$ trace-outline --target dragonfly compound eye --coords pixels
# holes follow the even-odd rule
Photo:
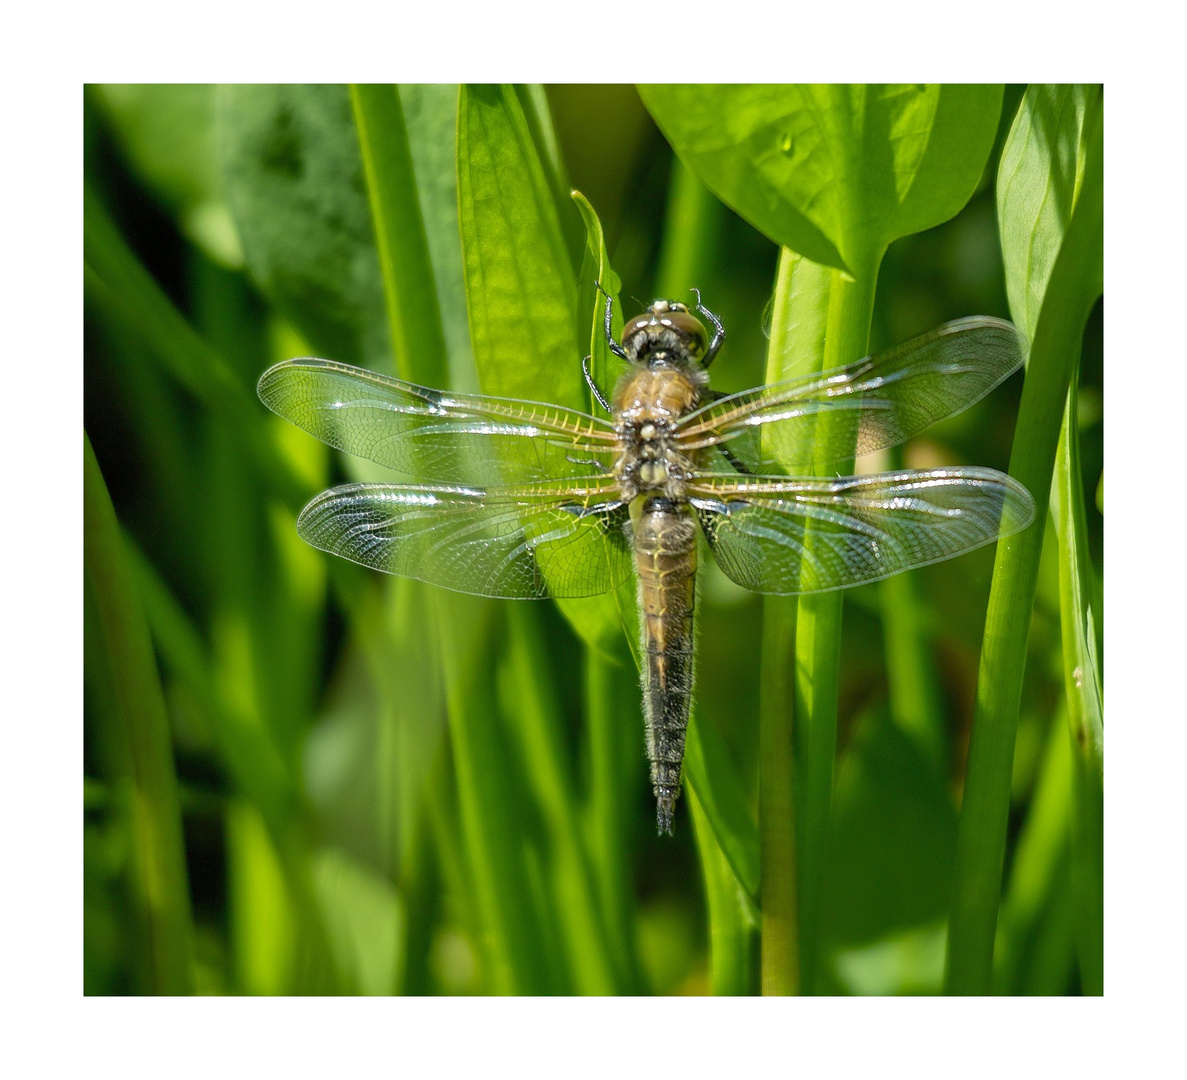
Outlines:
[[[686,311],[672,310],[658,317],[660,323],[671,328],[683,336],[689,343],[690,350],[694,355],[699,356],[705,352],[708,340],[707,333],[702,323],[693,315]]]

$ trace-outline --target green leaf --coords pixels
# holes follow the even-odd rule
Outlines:
[[[1010,464],[1010,474],[1030,490],[1036,504],[1036,522],[1030,528],[999,543],[984,633],[958,847],[955,895],[948,944],[946,987],[950,993],[988,993],[1009,811],[1011,774],[1029,626],[1037,579],[1042,537],[1061,422],[1088,315],[1101,289],[1103,230],[1103,144],[1099,99],[1082,127],[1071,109],[1064,112],[1065,127],[1051,130],[1030,123],[1050,89],[1032,86],[1027,92],[1003,154],[1003,165],[1020,160],[1013,141],[1025,138],[1027,164],[1014,170],[1044,174],[1043,160],[1084,160],[1080,181],[1065,175],[1076,201],[1062,237],[1045,237],[1041,249],[1058,244],[1035,327]],[[1004,251],[1033,240],[1034,215],[1017,215],[1004,205],[999,210]],[[1014,286],[1012,297],[1030,297],[1031,289]],[[1027,313],[1019,310],[1014,316],[1021,321]]]
[[[220,87],[217,100],[220,156],[226,193],[252,276],[276,307],[318,351],[330,358],[392,371],[392,346],[362,158],[352,116],[350,96],[346,86],[246,86]]]
[[[556,971],[557,945],[550,933],[553,910],[542,903],[527,842],[537,811],[520,779],[521,765],[513,751],[506,725],[492,691],[497,679],[498,642],[508,633],[500,606],[485,599],[441,591],[438,602],[447,703],[462,828],[494,991],[498,993],[539,994],[565,991],[564,975]]]
[[[578,314],[577,293],[550,187],[517,96],[511,87],[466,87],[460,93],[458,128],[458,177],[460,216],[472,342],[482,390],[486,393],[587,409],[589,399],[581,369],[582,345],[589,324]],[[613,594],[582,600],[562,600],[558,605],[584,640],[612,656],[622,657],[621,607],[629,595],[619,600]],[[597,257],[604,260],[604,244]]]
[[[1017,325],[1033,338],[1048,285],[1074,210],[1087,163],[1089,133],[1085,129],[1099,112],[1101,92],[1100,85],[1033,85],[1027,91],[1002,154],[998,176],[997,198],[1002,250],[1011,313]]]
[[[686,776],[723,854],[754,911],[759,907],[760,857],[758,836],[747,805],[743,787],[729,759],[728,751],[720,735],[711,725],[703,724],[694,718],[688,729],[684,767]]]
[[[795,86],[641,86],[643,100],[678,155],[721,199],[773,240],[825,265],[858,274],[877,262],[891,240],[937,225],[958,213],[974,190],[993,144],[1002,96],[1001,86],[875,86],[853,85]]]

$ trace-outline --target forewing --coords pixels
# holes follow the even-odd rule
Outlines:
[[[614,489],[588,489],[582,494],[559,494],[551,484],[499,490],[424,485],[349,484],[321,493],[304,508],[297,522],[298,532],[310,545],[380,571],[421,580],[461,592],[505,598],[583,597],[610,591],[628,578],[632,572],[628,506],[617,501]]]
[[[855,453],[863,454],[901,443],[940,419],[971,406],[1022,365],[1027,341],[1012,323],[988,317],[972,317],[951,322],[894,348],[846,367],[723,397],[692,414],[681,423],[676,442],[685,453],[723,442],[752,473],[806,473],[824,462],[814,461],[810,417],[823,413],[845,412],[854,417],[856,429]],[[719,454],[704,455],[710,471],[725,471],[724,458]]]
[[[706,479],[690,486],[690,497],[718,564],[729,579],[757,592],[788,594],[826,591],[877,580],[901,571],[954,557],[1025,528],[1034,518],[1034,503],[1028,491],[1014,479],[992,469],[964,467],[926,471],[905,471],[830,480],[751,477],[733,481]]]
[[[588,478],[611,471],[615,446],[612,426],[597,418],[555,405],[432,390],[345,364],[305,357],[280,363],[266,371],[257,385],[260,398],[269,408],[329,445],[420,479],[483,485],[507,485],[560,477]]]

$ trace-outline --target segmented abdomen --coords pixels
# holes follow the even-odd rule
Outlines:
[[[646,500],[634,537],[639,579],[643,660],[642,671],[648,757],[657,805],[658,831],[671,833],[673,809],[680,790],[680,778],[693,684],[696,551],[695,522],[688,504],[654,496]]]

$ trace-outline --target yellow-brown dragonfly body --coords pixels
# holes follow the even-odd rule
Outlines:
[[[1034,517],[1033,499],[1019,483],[994,470],[970,467],[826,478],[808,476],[822,452],[804,437],[806,419],[837,412],[850,417],[853,436],[838,458],[899,444],[934,421],[973,404],[1022,364],[1025,342],[1010,323],[982,317],[959,320],[878,356],[839,369],[723,397],[708,390],[708,370],[725,332],[699,300],[696,309],[714,325],[713,340],[685,305],[659,300],[626,325],[618,343],[610,335],[610,301],[606,306],[606,343],[630,367],[608,402],[587,375],[591,390],[611,419],[555,405],[433,390],[346,365],[312,358],[286,361],[264,372],[257,389],[264,404],[329,444],[424,481],[404,484],[348,484],[317,495],[298,518],[298,532],[312,545],[368,566],[465,592],[508,598],[580,597],[610,591],[635,575],[639,591],[647,748],[661,832],[671,832],[693,686],[698,524],[721,570],[734,581],[754,591],[788,594],[843,588],[957,555],[1024,528]]]

